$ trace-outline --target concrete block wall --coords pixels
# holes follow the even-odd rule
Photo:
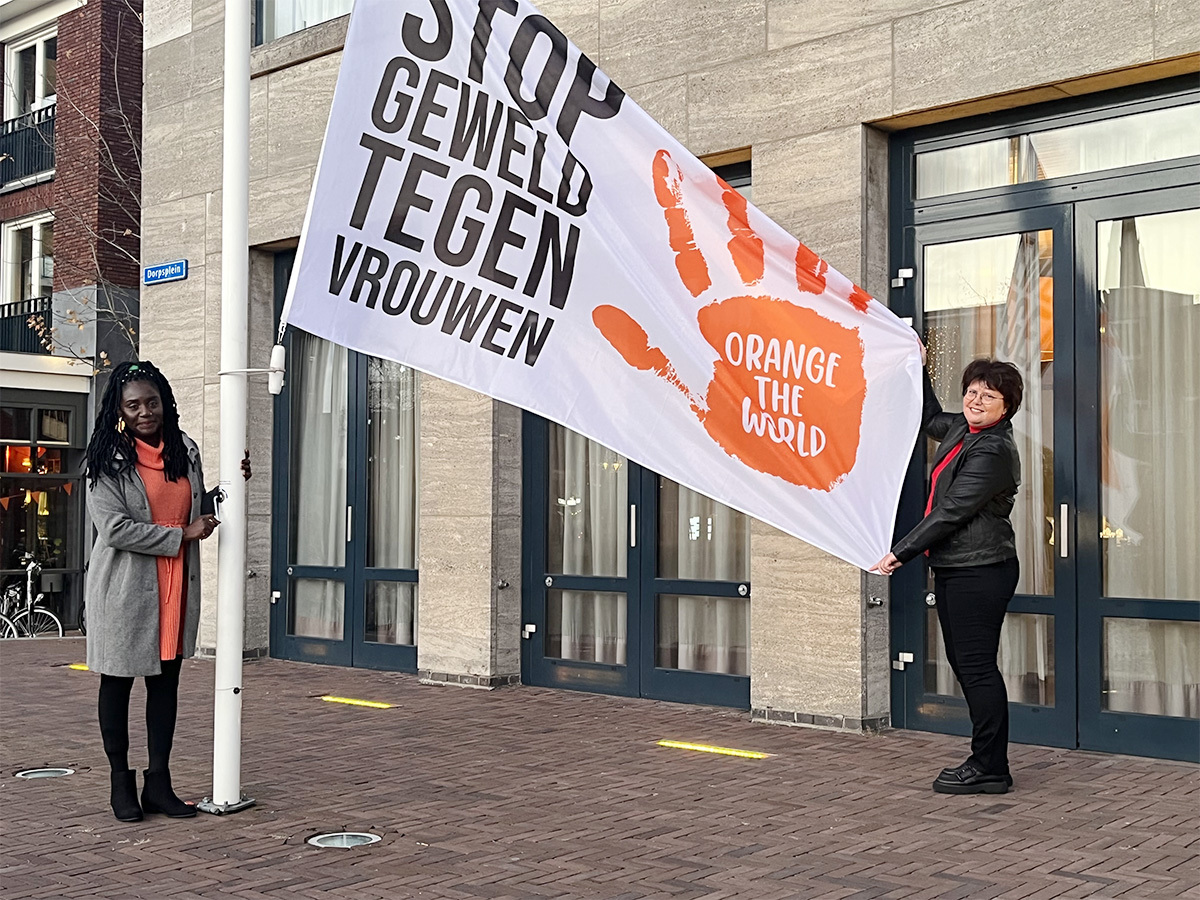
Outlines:
[[[835,5],[822,0],[542,0],[538,7],[675,136],[699,156],[751,146],[755,203],[880,299],[887,299],[887,130],[1033,102],[1196,70],[1200,47],[1200,0],[1061,0],[895,0]],[[146,0],[145,259],[189,255],[203,276],[157,290],[144,318],[144,346],[183,385],[210,458],[215,450],[215,351],[219,337],[220,101],[221,17],[219,0]],[[497,502],[508,490],[499,459],[512,451],[509,418],[491,402],[425,378],[422,389],[422,565],[420,666],[426,673],[485,680],[515,673],[519,590],[502,595],[494,586],[511,567],[499,550],[501,535],[520,528]],[[758,523],[753,531],[751,693],[756,717],[769,721],[867,729],[886,723],[889,706],[887,613],[864,604],[887,585]],[[256,48],[252,57],[251,242],[259,246],[294,239],[299,233],[346,30],[343,18]],[[472,440],[451,450],[442,435],[452,423]],[[256,417],[251,426],[257,444],[267,426]],[[256,630],[247,646],[266,638]]]

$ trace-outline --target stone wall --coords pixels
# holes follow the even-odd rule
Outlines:
[[[754,203],[880,299],[887,299],[887,131],[903,126],[1036,102],[1196,70],[1200,39],[1200,1],[1046,0],[901,0],[844,4],[818,0],[542,0],[539,7],[659,122],[698,155],[752,147]],[[195,426],[202,424],[210,458],[215,450],[216,358],[219,330],[221,12],[219,0],[146,0],[146,258],[190,257],[198,276],[160,290],[144,317],[145,341],[184,391]],[[429,677],[488,684],[518,671],[519,585],[502,550],[520,530],[508,501],[513,421],[496,403],[425,378],[422,390],[422,563],[420,667]],[[758,523],[753,530],[752,704],[759,719],[858,729],[886,723],[889,706],[887,607],[868,608],[866,597],[886,591],[885,583]],[[293,240],[299,233],[335,80],[347,21],[341,18],[255,49],[252,59],[251,242],[260,246]],[[449,425],[473,436],[466,446],[446,449]],[[269,418],[251,422],[255,443],[268,436]],[[265,548],[253,551],[254,565],[265,571]],[[247,646],[266,640],[256,629]]]

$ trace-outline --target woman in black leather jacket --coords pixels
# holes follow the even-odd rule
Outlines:
[[[1007,757],[1009,700],[997,662],[1001,626],[1020,577],[1015,540],[1010,518],[1020,480],[1020,462],[1010,423],[1023,398],[1023,381],[1015,365],[982,358],[967,365],[962,378],[963,402],[962,413],[944,413],[925,373],[923,429],[941,443],[935,456],[925,517],[872,569],[888,575],[924,551],[934,572],[936,606],[949,663],[965,694],[972,724],[972,754],[961,766],[942,770],[932,787],[940,793],[1006,793],[1012,783]]]

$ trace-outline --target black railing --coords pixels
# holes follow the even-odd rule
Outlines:
[[[53,169],[55,164],[54,142],[55,106],[51,105],[42,109],[30,112],[4,122],[0,134],[0,185],[7,185]]]
[[[41,331],[48,335],[52,324],[52,297],[41,297],[0,304],[0,351],[17,352],[44,353],[48,352],[41,342],[37,325],[39,319],[42,326]]]

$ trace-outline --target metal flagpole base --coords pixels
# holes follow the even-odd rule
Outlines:
[[[232,803],[224,804],[219,804],[206,797],[196,804],[197,810],[219,816],[242,811],[255,805],[256,801],[243,794],[240,800]]]

